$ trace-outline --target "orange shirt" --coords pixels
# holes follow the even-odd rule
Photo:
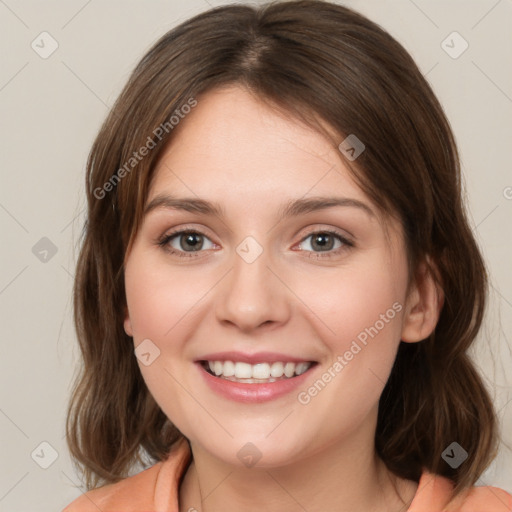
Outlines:
[[[168,458],[135,475],[115,483],[91,490],[79,497],[61,512],[179,512],[178,499],[179,482],[188,464],[191,454],[187,440],[183,438],[173,446]],[[504,490],[493,487],[473,487],[455,500],[449,508],[443,508],[448,501],[454,484],[448,479],[425,472],[421,476],[417,491],[411,504],[406,512],[512,512],[512,496]]]

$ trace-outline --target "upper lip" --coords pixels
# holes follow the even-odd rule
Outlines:
[[[284,354],[272,352],[260,352],[251,354],[231,351],[226,351],[222,352],[219,352],[207,354],[197,359],[196,361],[224,361],[243,362],[251,364],[266,362],[266,363],[283,362],[292,362],[296,363],[305,362],[316,362],[311,359],[302,358]]]

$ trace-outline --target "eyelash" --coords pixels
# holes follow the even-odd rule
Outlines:
[[[181,229],[165,234],[158,240],[157,245],[170,254],[180,257],[191,258],[199,257],[202,250],[196,251],[189,253],[171,248],[168,244],[174,238],[179,235],[186,234],[197,234],[208,238],[207,235],[199,230],[193,229]],[[354,247],[354,243],[350,241],[340,233],[333,230],[326,229],[311,232],[300,241],[301,244],[308,238],[314,235],[323,234],[328,234],[337,238],[343,245],[335,250],[324,253],[320,252],[306,251],[312,254],[308,258],[313,258],[320,259],[333,257],[349,249]]]

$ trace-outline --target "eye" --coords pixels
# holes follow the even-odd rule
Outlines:
[[[312,233],[302,240],[300,245],[304,244],[307,239],[313,239],[305,246],[309,245],[312,249],[313,254],[308,257],[330,257],[338,254],[354,246],[355,245],[339,232],[330,230],[323,230],[321,231],[317,231]],[[336,241],[340,244],[335,249]],[[320,253],[326,253],[324,254],[318,254]]]
[[[211,249],[214,245],[205,234],[199,231],[190,229],[182,229],[163,235],[158,241],[158,245],[171,254],[181,257],[198,257],[203,249]],[[299,247],[304,244],[309,245],[312,249],[300,249],[312,253],[308,257],[325,258],[335,256],[344,251],[354,246],[346,237],[337,231],[327,230],[312,232],[300,242]],[[206,239],[211,245],[210,247],[204,247]],[[312,239],[309,244],[305,244],[305,240]],[[336,242],[339,242],[336,248]]]
[[[182,257],[195,257],[199,255],[189,253],[201,252],[202,249],[205,249],[203,241],[208,240],[210,244],[214,245],[205,234],[195,230],[181,230],[166,234],[158,241],[158,245],[165,249],[169,253]],[[213,247],[205,247],[207,249]]]

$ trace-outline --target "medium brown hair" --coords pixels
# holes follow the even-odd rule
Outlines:
[[[165,34],[140,61],[101,128],[89,156],[86,181],[88,212],[76,274],[74,292],[75,323],[83,362],[69,405],[66,429],[69,449],[84,476],[88,489],[125,478],[133,464],[147,456],[154,462],[165,459],[170,448],[181,436],[156,403],[146,387],[134,355],[133,340],[123,331],[125,309],[124,260],[138,231],[156,162],[173,136],[172,115],[214,88],[237,84],[273,106],[321,130],[321,124],[331,126],[338,145],[351,133],[365,144],[365,150],[350,168],[364,192],[386,213],[399,219],[403,227],[411,280],[421,264],[427,262],[444,292],[444,304],[434,333],[420,343],[401,343],[392,372],[380,399],[375,442],[377,453],[395,475],[418,481],[423,469],[453,479],[456,493],[474,484],[496,454],[496,420],[490,397],[467,354],[483,319],[487,284],[486,268],[469,226],[462,195],[458,151],[448,122],[431,88],[406,50],[382,28],[350,9],[329,2],[306,0],[267,4],[259,7],[236,5],[215,8],[194,17]],[[454,440],[469,453],[469,458],[454,470],[440,455]],[[155,145],[140,162],[129,159],[151,139]]]

